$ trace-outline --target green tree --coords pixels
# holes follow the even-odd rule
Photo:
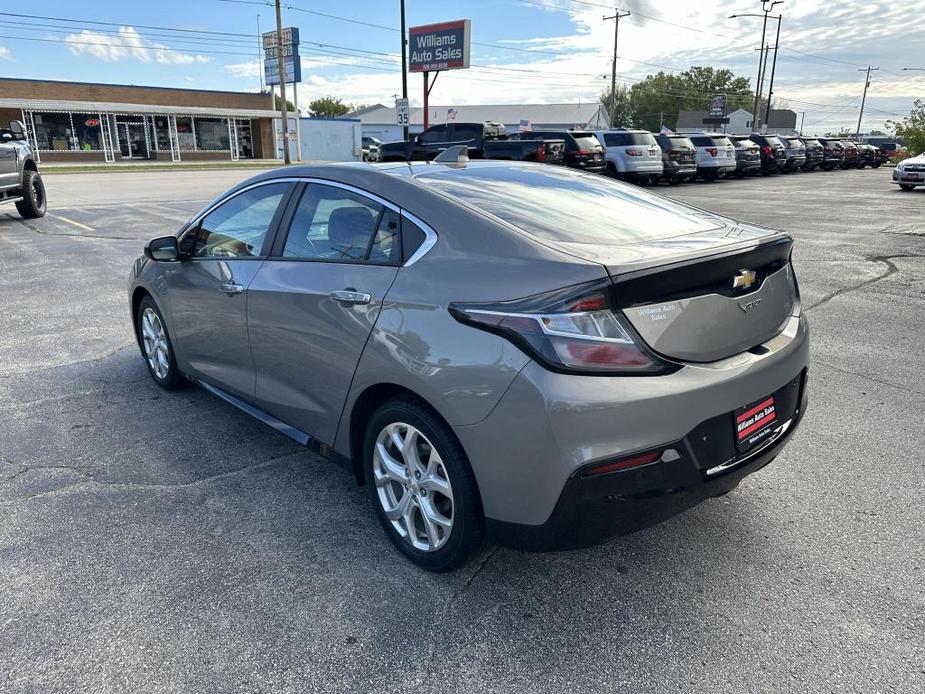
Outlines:
[[[896,137],[901,138],[908,151],[914,155],[925,152],[925,101],[916,98],[909,116],[905,117],[901,122],[887,120],[886,127],[894,132]]]
[[[274,110],[279,111],[280,109],[280,99],[279,95],[274,93]],[[288,98],[286,102],[288,112],[295,113],[295,107],[293,103],[292,103]]]
[[[635,125],[635,120],[630,100],[629,89],[621,85],[617,85],[613,101],[611,101],[611,92],[608,87],[601,95],[601,102],[606,112],[611,114],[610,123],[611,127],[631,127]]]
[[[326,96],[321,98],[311,101],[309,105],[309,115],[317,117],[339,117],[344,115],[351,111],[351,107],[339,98],[331,96]]]
[[[657,131],[662,123],[671,128],[676,127],[678,112],[684,110],[707,110],[711,96],[716,93],[727,93],[727,113],[742,107],[751,110],[754,96],[749,86],[749,78],[737,76],[729,70],[693,65],[689,70],[676,74],[661,72],[649,76],[629,88],[627,113],[631,116],[633,126]],[[609,89],[601,98],[606,105],[605,97],[609,97]]]

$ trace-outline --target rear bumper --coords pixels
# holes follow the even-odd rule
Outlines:
[[[677,455],[639,468],[586,477],[579,470],[569,478],[549,519],[541,525],[518,524],[488,519],[489,536],[495,544],[533,551],[554,551],[584,548],[649,527],[687,510],[707,499],[721,495],[735,488],[743,478],[761,469],[773,460],[792,436],[807,408],[806,370],[774,394],[779,402],[788,398],[788,417],[765,443],[757,449],[723,459],[729,453],[704,445],[703,440],[725,426],[732,429],[732,418],[726,417],[714,418],[701,424],[680,440],[665,445]]]
[[[668,163],[663,162],[663,177],[667,180],[673,180],[683,178],[691,178],[697,175],[697,166],[694,162],[686,163],[673,162],[669,161]]]
[[[627,482],[642,474],[644,480],[662,479],[663,486],[635,487],[619,495],[630,497],[627,509],[645,506],[632,500],[667,495],[666,502],[673,507],[674,489],[689,489],[702,483],[714,488],[712,476],[689,477],[699,466],[714,467],[734,457],[734,435],[708,431],[708,451],[699,450],[693,439],[709,422],[732,425],[732,411],[778,391],[803,373],[808,363],[808,326],[805,318],[791,318],[782,332],[758,347],[710,364],[689,364],[669,375],[647,377],[582,376],[550,372],[534,362],[527,364],[489,415],[475,424],[453,427],[470,460],[481,494],[484,512],[492,527],[531,526],[521,531],[504,530],[498,542],[508,542],[506,533],[540,536],[561,521],[552,521],[570,485],[586,486],[577,481],[588,466],[636,454],[676,448],[680,459],[622,473],[612,479]],[[659,519],[629,523],[630,511],[608,525],[610,535],[633,531]],[[608,500],[591,506],[612,511],[618,509]],[[668,472],[682,474],[680,478],[664,477]],[[590,544],[601,536],[591,533]],[[700,493],[690,489],[690,499]],[[688,453],[696,452],[696,462]]]
[[[663,163],[660,160],[656,161],[634,162],[627,162],[625,172],[630,175],[661,175],[663,172]]]

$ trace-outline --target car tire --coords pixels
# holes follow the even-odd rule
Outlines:
[[[25,170],[23,177],[23,187],[21,191],[22,199],[15,203],[16,209],[24,219],[42,218],[46,212],[46,196],[44,184],[39,173],[33,170]]]
[[[880,168],[881,164],[881,162],[878,162],[871,165],[874,169]]]
[[[902,191],[913,191],[916,187],[913,185],[900,183],[899,186]]]
[[[605,174],[614,178],[619,178],[619,173],[615,165],[611,162],[607,162],[605,169]]]
[[[163,317],[153,298],[146,296],[140,302],[136,313],[135,322],[139,345],[144,362],[152,378],[157,385],[167,390],[177,390],[188,383],[179,371],[176,360],[172,343]]]
[[[463,448],[448,425],[430,409],[413,398],[397,398],[381,405],[369,419],[364,439],[363,458],[367,489],[378,518],[389,539],[404,556],[423,569],[434,572],[447,572],[464,566],[482,550],[486,541],[486,525],[477,483]],[[401,447],[411,445],[413,452],[406,456]]]

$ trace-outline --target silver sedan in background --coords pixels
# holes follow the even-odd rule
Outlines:
[[[607,178],[543,164],[485,162],[304,166],[277,169],[246,180],[214,201],[175,234],[151,240],[131,270],[129,302],[139,346],[153,380],[165,389],[195,383],[302,443],[316,445],[347,464],[368,493],[387,536],[406,557],[428,570],[447,571],[469,562],[487,542],[538,550],[584,547],[645,527],[733,489],[742,478],[769,463],[792,435],[806,408],[808,329],[790,259],[792,240],[787,234],[722,217]]]

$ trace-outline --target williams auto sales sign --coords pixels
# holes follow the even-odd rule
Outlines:
[[[469,68],[470,52],[470,20],[466,19],[409,28],[409,45],[410,51],[409,68],[410,72],[428,72],[432,71]]]

